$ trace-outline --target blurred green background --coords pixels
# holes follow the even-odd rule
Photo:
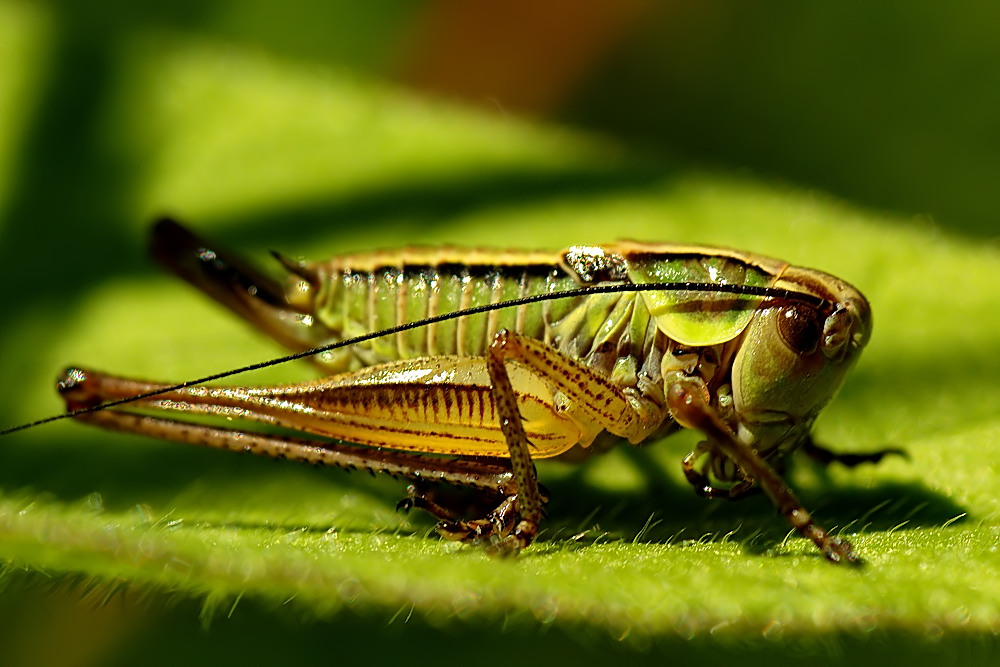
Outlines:
[[[270,248],[317,258],[337,252],[424,242],[548,247],[628,237],[675,240],[672,226],[651,222],[575,226],[559,207],[571,201],[637,201],[649,189],[707,173],[724,175],[702,188],[705,199],[732,200],[725,179],[766,183],[844,206],[844,235],[853,234],[856,211],[884,212],[913,234],[995,251],[1000,213],[1000,15],[994,2],[885,2],[861,7],[842,3],[706,2],[404,2],[175,2],[159,6],[99,0],[90,2],[0,2],[0,283],[4,289],[0,339],[0,428],[60,411],[49,384],[60,364],[79,361],[142,377],[184,377],[273,355],[274,348],[233,326],[220,341],[211,308],[193,297],[164,309],[143,300],[181,292],[145,258],[145,231],[152,217],[168,212],[259,258]],[[215,620],[207,633],[198,626],[199,601],[150,593],[157,620],[130,624],[128,614],[77,603],[78,589],[47,591],[34,573],[5,590],[0,616],[30,617],[31,645],[56,663],[123,664],[153,649],[168,663],[186,654],[210,660],[337,659],[340,642],[377,633],[387,622],[377,611],[343,612],[331,619],[287,617],[251,600],[233,621]],[[693,659],[704,654],[675,637],[631,645],[563,626],[541,636],[530,624],[464,620],[456,626],[417,619],[405,627],[395,624],[371,655],[386,662],[411,652],[410,663],[467,654],[469,641],[531,643],[531,662],[550,656],[611,659],[627,650],[659,660],[655,648]],[[60,502],[87,498],[96,477],[134,476],[144,453],[92,434],[75,441],[114,452],[94,464],[80,444],[37,447],[50,436],[29,435],[0,449],[4,491],[50,494]],[[838,259],[814,233],[795,241],[796,217],[777,230],[745,228],[734,218],[729,233],[680,229],[685,238],[744,245],[836,270]],[[189,465],[226,466],[184,451],[158,460],[176,466],[130,479],[143,499],[168,499]],[[947,636],[926,656],[983,658],[996,647],[988,638]],[[866,652],[873,662],[899,650],[889,635],[878,647],[857,637],[838,638],[836,651]],[[59,633],[81,629],[70,655],[58,654]],[[512,224],[522,211],[542,210],[537,224]],[[721,657],[743,655],[738,642],[716,647]],[[921,276],[941,278],[927,265],[909,287],[919,298]],[[844,264],[873,283],[890,278]],[[775,658],[769,647],[755,647],[762,663]],[[183,314],[186,338],[173,330]]]

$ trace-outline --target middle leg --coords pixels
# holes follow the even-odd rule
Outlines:
[[[603,429],[637,443],[657,429],[667,414],[666,409],[653,398],[636,392],[630,395],[625,390],[581,364],[560,354],[542,342],[502,329],[496,335],[487,352],[487,367],[492,385],[492,394],[500,426],[508,446],[512,474],[517,485],[516,512],[517,521],[512,532],[496,544],[502,552],[517,552],[532,542],[536,536],[543,513],[544,500],[540,492],[532,455],[533,445],[525,431],[518,405],[517,394],[510,380],[508,362],[515,362],[546,382],[556,394],[564,397],[562,412],[568,412],[580,426],[585,438],[592,438]],[[589,446],[590,439],[582,443]]]

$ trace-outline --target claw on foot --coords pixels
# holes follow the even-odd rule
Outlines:
[[[832,562],[837,563],[845,562],[851,565],[860,566],[865,563],[853,550],[852,544],[848,541],[840,538],[828,536],[827,540],[822,549],[824,556]]]

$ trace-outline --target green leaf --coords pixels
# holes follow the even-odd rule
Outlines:
[[[542,539],[517,559],[500,561],[433,536],[431,520],[393,511],[402,483],[152,441],[59,422],[0,438],[0,554],[5,610],[18,616],[3,642],[9,655],[89,647],[104,660],[114,645],[142,652],[142,638],[166,644],[173,630],[191,639],[190,650],[210,650],[196,629],[198,614],[230,656],[322,655],[422,662],[457,656],[597,659],[651,648],[684,661],[716,652],[750,660],[856,650],[874,664],[889,655],[923,661],[955,649],[983,657],[1000,631],[1000,504],[997,497],[1000,318],[996,248],[950,235],[928,224],[858,210],[837,201],[736,176],[641,161],[597,139],[419,99],[334,71],[318,70],[169,35],[150,34],[119,45],[74,133],[51,134],[66,118],[6,119],[0,147],[5,203],[0,250],[6,289],[0,343],[3,427],[59,413],[52,380],[70,362],[137,377],[182,380],[279,355],[281,351],[142,257],[143,229],[153,216],[168,211],[265,264],[267,249],[316,258],[342,252],[419,243],[552,248],[624,238],[716,244],[759,252],[841,276],[860,287],[874,304],[875,337],[842,392],[819,420],[817,437],[842,452],[902,446],[910,456],[850,470],[796,463],[789,479],[823,524],[849,537],[869,564],[860,570],[832,566],[789,530],[765,499],[729,504],[698,499],[682,479],[678,461],[698,439],[687,433],[638,451],[626,445],[579,466],[539,466],[552,498]],[[289,365],[239,378],[249,384],[312,377],[310,367]],[[46,42],[45,24],[20,16],[35,36],[25,55]],[[83,618],[104,640],[65,634]],[[21,100],[26,92],[0,90],[0,100]],[[11,135],[26,135],[21,154]]]

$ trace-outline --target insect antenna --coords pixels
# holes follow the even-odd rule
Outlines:
[[[282,364],[445,321],[550,300],[590,296],[601,294],[655,291],[685,291],[760,297],[767,299],[802,302],[818,308],[829,305],[828,301],[814,295],[780,288],[745,285],[691,282],[641,284],[619,283],[590,285],[574,289],[519,297],[514,299],[462,309],[398,325],[301,351],[163,387],[153,390],[25,423],[0,430],[0,437],[84,414],[101,411],[213,381]]]

